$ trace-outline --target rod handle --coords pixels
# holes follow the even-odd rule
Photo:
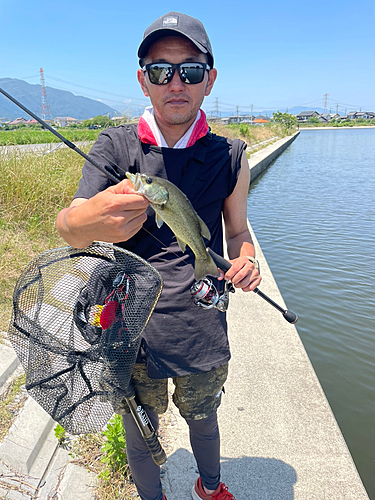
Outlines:
[[[225,273],[230,269],[232,264],[208,247],[206,250],[212,258],[217,266]]]
[[[147,414],[134,393],[133,396],[125,398],[128,404],[131,413],[147,446],[155,463],[158,465],[164,464],[167,460],[166,453],[162,447],[150,420]]]

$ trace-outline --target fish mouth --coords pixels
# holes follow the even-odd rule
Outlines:
[[[129,173],[131,172],[126,172],[126,176],[132,183],[135,191],[140,192],[142,191],[141,187],[142,189],[141,177],[139,173],[135,174]]]

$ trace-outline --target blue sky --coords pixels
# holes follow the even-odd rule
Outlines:
[[[258,111],[304,105],[311,108],[322,107],[324,94],[328,94],[328,107],[335,111],[337,102],[340,110],[375,110],[375,0],[316,0],[247,2],[238,0],[226,1],[163,1],[143,2],[83,0],[57,2],[34,0],[0,0],[0,76],[23,79],[30,83],[39,83],[39,68],[43,67],[47,86],[68,90],[76,94],[102,100],[113,107],[125,110],[130,107],[142,109],[147,103],[135,79],[138,63],[136,52],[146,27],[158,17],[173,9],[199,18],[204,24],[212,43],[218,75],[212,94],[207,98],[203,107],[208,112],[214,109],[215,98],[219,98],[219,111],[231,111],[249,112],[251,104]]]

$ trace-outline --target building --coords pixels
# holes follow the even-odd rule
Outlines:
[[[253,122],[255,123],[253,124],[262,124],[267,123],[271,120],[266,116],[262,115],[258,115],[258,116],[254,118]]]
[[[298,123],[299,122],[307,122],[309,118],[320,118],[321,115],[318,112],[314,111],[303,111],[296,115]]]
[[[53,121],[55,125],[59,126],[60,127],[64,127],[69,126],[73,124],[76,124],[80,121],[76,119],[71,117],[56,117]]]

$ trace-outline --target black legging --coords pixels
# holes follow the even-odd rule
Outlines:
[[[137,487],[138,493],[142,500],[162,500],[163,498],[160,476],[160,467],[155,464],[131,414],[127,414],[122,416],[126,433],[126,444],[128,461],[133,479]],[[206,418],[198,420],[186,420],[190,431],[190,441],[203,485],[210,490],[215,490],[218,486],[220,482],[220,439],[216,411],[213,414]],[[147,408],[147,413],[155,429],[155,431],[158,427],[158,415]]]

